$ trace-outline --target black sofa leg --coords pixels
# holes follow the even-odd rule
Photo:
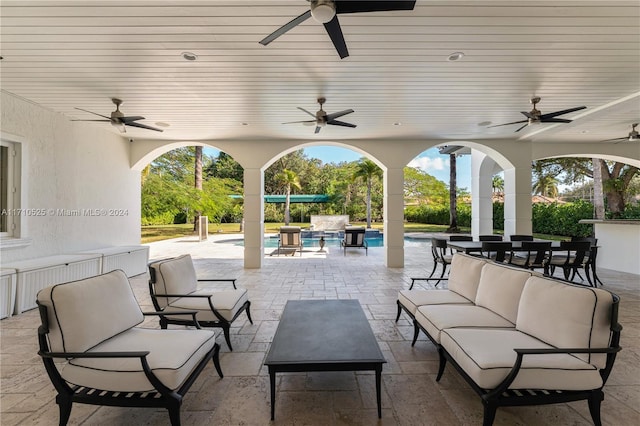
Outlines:
[[[492,426],[493,423],[496,415],[497,407],[495,404],[489,402],[483,401],[484,403],[484,411],[483,426]]]
[[[413,323],[414,325],[414,334],[411,346],[413,347],[415,344],[419,335],[419,332],[420,330],[416,320],[414,319]]]
[[[436,381],[439,382],[444,372],[446,364],[446,358],[443,353],[443,349],[439,347],[438,349],[439,361],[439,366]]]
[[[604,398],[604,393],[600,390],[592,392],[588,400],[588,404],[590,413],[595,426],[601,426],[601,417],[600,413],[601,403]]]
[[[230,324],[225,324],[222,326],[225,339],[225,340],[230,351],[233,351],[232,346],[230,340]]]
[[[250,324],[254,324],[253,323],[250,311],[250,302],[248,302],[246,309],[246,313]]]
[[[70,417],[72,406],[72,399],[68,398],[61,394],[58,394],[56,401],[59,406],[59,415],[60,413],[59,422],[59,426],[66,426]]]
[[[214,366],[220,378],[223,378],[224,376],[222,372],[219,359],[219,355],[220,345],[216,343],[214,346],[214,351],[212,359],[214,364]]]
[[[167,407],[169,412],[170,422],[172,426],[180,426],[181,422],[180,417],[180,403],[176,401],[172,401]]]

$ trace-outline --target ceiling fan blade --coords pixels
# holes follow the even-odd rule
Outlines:
[[[100,114],[87,110],[80,108],[76,108],[78,107],[74,108],[85,112],[86,112],[108,119],[110,122],[111,120],[112,119],[108,116],[107,116]]]
[[[354,110],[352,109],[347,109],[349,110],[345,110],[327,115],[326,117],[328,121],[330,121],[340,117],[354,112]]]
[[[316,116],[316,115],[303,108],[299,107],[296,107],[299,109],[310,115],[315,118]]]
[[[528,123],[528,120],[520,120],[522,121],[518,121],[507,123],[501,124],[489,126],[486,128],[489,128],[503,126],[515,124],[524,123]]]
[[[545,114],[542,114],[540,118],[543,120],[572,112],[584,109],[586,109],[586,106],[579,106],[581,107],[577,107],[559,111],[554,112]]]
[[[120,117],[119,120],[125,124],[130,125],[132,122],[140,120],[144,120],[145,118],[141,116],[123,116],[125,117]]]
[[[281,124],[284,124],[303,123],[314,123],[316,122],[315,118],[314,120],[307,120],[299,121],[285,122]]]
[[[94,122],[111,122],[111,120],[109,119],[73,119],[70,121],[77,121]]]
[[[316,134],[320,132],[321,128],[320,126],[316,126],[315,131],[314,133]]]
[[[337,15],[332,19],[332,20],[324,24],[324,26],[334,45],[341,59],[349,56],[348,50],[344,38]]]
[[[131,123],[126,123],[127,126],[136,127],[151,130],[161,132],[163,132],[163,130],[149,126],[139,123],[135,122],[129,122]]]
[[[628,135],[627,137],[617,138],[610,139],[599,141],[602,142],[607,142],[620,141],[624,141],[629,140],[629,139]]]
[[[522,126],[515,131],[515,132],[519,132],[520,131],[529,125],[528,121],[527,123]]]
[[[413,10],[416,2],[417,1],[391,0],[384,1],[380,0],[376,1],[346,0],[335,0],[336,14],[347,13],[371,12],[382,11],[405,10]]]
[[[279,37],[311,17],[311,12],[312,11],[308,10],[292,20],[269,35],[259,42],[261,44],[266,46],[267,45]]]
[[[541,121],[543,123],[569,123],[573,121],[568,119],[550,118],[541,118],[540,122]]]
[[[334,120],[331,120],[327,121],[327,124],[332,125],[336,125],[346,127],[356,128],[357,127],[355,124],[347,123],[342,121]]]

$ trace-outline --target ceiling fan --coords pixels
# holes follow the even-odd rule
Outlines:
[[[586,106],[582,106],[568,109],[545,114],[542,114],[536,107],[537,103],[539,103],[541,99],[540,97],[533,97],[530,101],[534,108],[529,112],[520,112],[527,117],[527,119],[513,122],[490,126],[488,127],[495,127],[521,123],[526,123],[515,131],[518,132],[528,125],[543,123],[569,123],[573,120],[557,118],[555,117],[583,109],[586,109]]]
[[[357,125],[337,120],[335,119],[354,112],[353,109],[344,110],[336,113],[328,114],[323,110],[322,105],[326,102],[326,98],[321,97],[317,100],[320,105],[320,109],[314,114],[303,108],[297,106],[297,108],[314,117],[314,120],[307,120],[282,123],[284,124],[301,123],[315,123],[316,127],[314,133],[319,133],[322,127],[328,124],[354,128]]]
[[[119,109],[119,107],[123,101],[117,98],[111,98],[112,102],[116,105],[116,110],[111,113],[110,117],[80,108],[74,108],[76,109],[102,117],[104,119],[84,120],[71,120],[74,121],[85,121],[108,122],[119,129],[121,133],[126,133],[126,126],[136,127],[161,132],[164,130],[135,122],[146,118],[139,116],[125,116]]]
[[[618,143],[624,141],[635,141],[640,140],[640,136],[638,131],[636,131],[636,128],[640,123],[635,123],[631,125],[632,129],[629,133],[627,137],[608,139],[601,142],[607,142],[618,141],[615,143]]]
[[[310,10],[303,13],[269,35],[259,42],[266,46],[274,40],[308,19],[309,17],[313,17],[316,21],[323,24],[337,51],[341,59],[349,56],[347,48],[337,15],[340,14],[374,12],[383,11],[406,10],[413,10],[416,1],[392,0],[360,1],[361,0],[306,0],[310,2]]]

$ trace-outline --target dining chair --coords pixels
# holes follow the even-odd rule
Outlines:
[[[591,286],[596,286],[599,282],[602,286],[603,284],[597,275],[596,267],[596,263],[598,248],[598,239],[594,237],[572,237],[570,241],[587,241],[591,243],[591,246],[583,266],[587,280]],[[578,270],[577,274],[582,280],[582,277]],[[593,277],[593,283],[592,280],[592,275]]]
[[[555,250],[550,260],[549,265],[551,275],[554,274],[555,269],[559,267],[563,269],[564,280],[573,281],[579,269],[583,268],[591,247],[591,242],[587,241],[562,241],[560,244],[560,250]]]
[[[468,235],[452,235],[450,236],[449,237],[449,241],[473,241],[473,240],[472,236]],[[457,252],[459,251],[452,248],[450,250],[452,255]]]
[[[494,241],[483,241],[482,244],[481,253],[483,257],[490,259],[496,262],[503,263],[509,259],[511,254],[512,246],[512,242]]]
[[[486,241],[503,241],[503,237],[501,235],[497,235],[491,234],[493,235],[480,235],[479,237],[479,241],[483,242]]]
[[[509,236],[511,242],[512,241],[533,241],[534,239],[533,235],[518,234],[514,234]]]
[[[521,248],[510,257],[509,264],[532,270],[539,269],[543,269],[545,275],[549,275],[549,261],[551,257],[551,241],[522,241]]]

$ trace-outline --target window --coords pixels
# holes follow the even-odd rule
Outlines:
[[[8,139],[3,137],[0,141],[0,244],[0,249],[6,249],[22,247],[31,244],[31,239],[25,237],[22,227],[24,224],[21,218],[24,206],[21,205],[22,193],[21,195],[22,183],[21,165],[22,157],[22,144]]]

